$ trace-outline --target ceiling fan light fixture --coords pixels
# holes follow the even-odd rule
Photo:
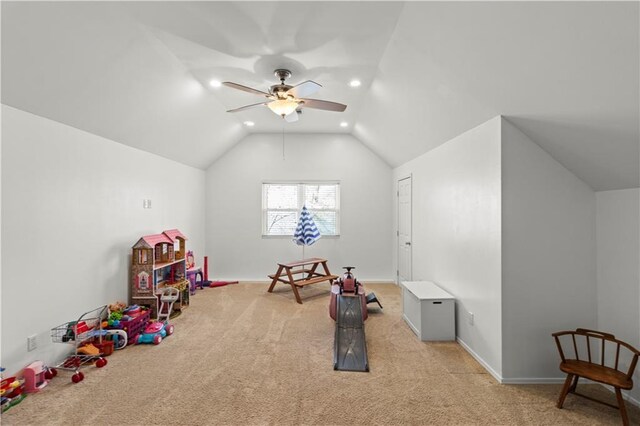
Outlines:
[[[290,71],[283,69],[277,69],[274,74],[280,79],[281,83],[270,86],[268,92],[259,90],[239,84],[227,81],[223,82],[222,85],[238,90],[262,96],[268,99],[265,101],[236,108],[226,111],[232,113],[238,112],[253,108],[267,106],[276,114],[284,119],[288,122],[294,122],[298,120],[298,113],[294,112],[303,108],[307,108],[327,111],[342,112],[347,108],[347,105],[325,100],[308,98],[308,96],[313,94],[322,86],[314,81],[308,80],[294,86],[286,84],[285,80],[291,76]]]
[[[279,99],[271,102],[267,105],[274,113],[282,117],[286,116],[290,114],[295,111],[298,107],[298,102],[290,99]]]

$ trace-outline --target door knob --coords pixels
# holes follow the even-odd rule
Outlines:
[[[405,245],[410,246],[411,246],[411,242],[405,242]]]

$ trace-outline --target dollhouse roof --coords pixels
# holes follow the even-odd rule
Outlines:
[[[173,244],[173,240],[163,233],[164,234],[156,234],[152,235],[144,236],[132,247],[134,248],[154,248],[156,244],[162,243]]]
[[[167,230],[162,233],[164,234],[172,240],[172,242],[175,242],[176,238],[180,238],[184,240],[188,240],[187,239],[178,229],[174,229],[170,230]]]

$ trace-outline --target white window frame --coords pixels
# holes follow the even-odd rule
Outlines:
[[[262,181],[262,223],[261,232],[263,238],[291,238],[293,235],[275,235],[267,234],[267,223],[268,211],[289,211],[292,209],[267,209],[266,202],[266,193],[267,185],[294,185],[298,186],[297,197],[296,224],[299,218],[299,214],[305,202],[305,186],[332,185],[336,185],[336,208],[332,209],[314,209],[307,207],[310,213],[314,213],[317,211],[334,211],[336,214],[336,230],[335,234],[322,234],[322,238],[327,237],[332,238],[340,236],[340,200],[341,196],[340,181]]]

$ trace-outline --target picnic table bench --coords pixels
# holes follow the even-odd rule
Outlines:
[[[309,285],[327,281],[331,284],[333,280],[339,277],[336,275],[332,275],[329,270],[326,259],[318,258],[310,258],[286,263],[278,263],[278,268],[275,274],[267,275],[272,281],[268,291],[270,293],[278,282],[290,285],[298,304],[303,304],[298,291],[298,287],[303,287]],[[303,277],[293,278],[298,275]],[[319,266],[322,266],[321,270],[319,270]]]

